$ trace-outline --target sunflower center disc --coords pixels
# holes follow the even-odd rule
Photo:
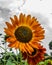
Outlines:
[[[32,38],[32,33],[31,29],[25,26],[22,26],[18,27],[15,31],[15,36],[18,41],[26,43],[30,41]]]

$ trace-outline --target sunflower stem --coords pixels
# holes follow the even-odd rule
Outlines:
[[[10,53],[10,55],[11,57],[17,65],[19,64],[15,61],[15,60],[11,55]]]

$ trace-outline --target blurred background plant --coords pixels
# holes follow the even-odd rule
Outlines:
[[[52,50],[52,40],[49,44],[49,49]]]
[[[47,59],[47,60],[42,61],[37,64],[38,65],[52,65],[52,60],[51,59]]]
[[[0,53],[3,55],[1,59],[0,57],[0,65],[28,65],[27,60],[24,61],[22,57],[22,55],[20,51],[19,54],[15,55],[16,54],[9,52],[5,52],[7,53]]]

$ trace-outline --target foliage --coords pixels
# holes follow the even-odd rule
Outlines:
[[[49,46],[52,46],[52,40],[49,44]]]
[[[45,60],[40,62],[36,65],[52,65],[52,57],[46,57],[48,58],[44,59]]]
[[[52,40],[49,44],[49,49],[52,50]]]
[[[23,60],[23,58],[21,52],[19,54],[15,55],[15,54],[11,52],[7,52],[2,54],[3,56],[4,57],[0,58],[0,65],[28,65],[27,60]]]

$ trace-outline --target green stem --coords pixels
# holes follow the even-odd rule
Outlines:
[[[8,49],[6,48],[6,44],[5,44],[5,49]],[[7,50],[5,50],[5,54]],[[6,43],[6,42],[5,42]]]
[[[4,50],[5,50],[5,56],[7,51],[7,50],[1,46],[0,47],[1,48]],[[5,63],[4,61],[4,65],[7,65]],[[4,58],[5,60],[5,57]]]
[[[7,50],[1,46],[0,47],[1,48],[6,51],[4,52],[7,52]]]
[[[19,64],[15,61],[15,60],[11,55],[10,53],[10,55],[11,57],[17,65]]]

